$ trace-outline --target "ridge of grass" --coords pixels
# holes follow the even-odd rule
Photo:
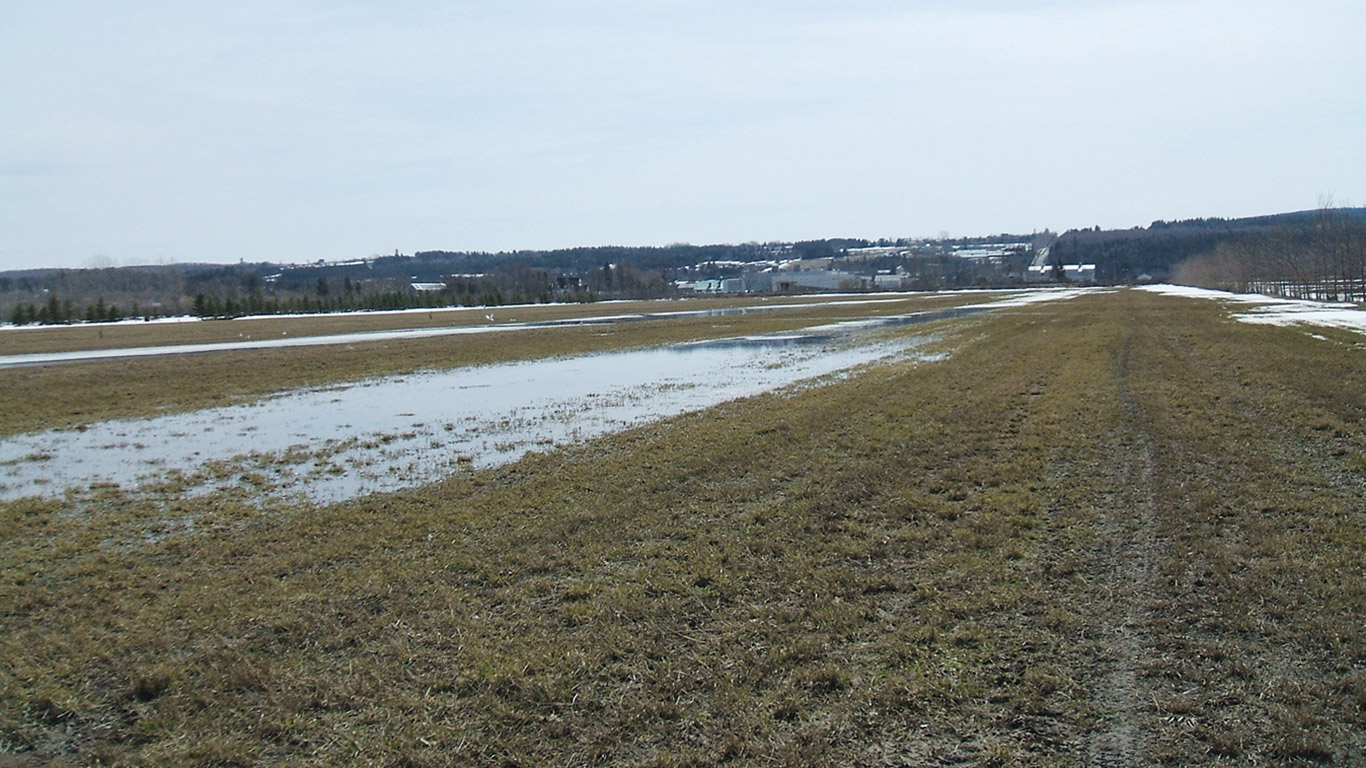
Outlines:
[[[202,524],[147,537],[168,512],[112,492],[98,515],[70,515],[60,502],[19,501],[0,508],[0,752],[14,761],[123,765],[1270,765],[1362,762],[1366,740],[1366,580],[1359,557],[1366,540],[1362,360],[1294,331],[1234,324],[1216,304],[1127,291],[959,322],[939,342],[954,353],[943,363],[873,367],[831,386],[749,399],[418,490],[324,507],[261,508],[248,497],[170,500]]]

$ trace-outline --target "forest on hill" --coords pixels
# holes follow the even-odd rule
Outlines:
[[[1096,265],[1096,279],[1101,282],[1124,283],[1173,280],[1181,277],[1179,265],[1213,254],[1221,245],[1279,242],[1281,246],[1301,250],[1316,248],[1329,228],[1350,229],[1366,226],[1366,208],[1325,208],[1320,209],[1236,219],[1202,218],[1174,221],[1155,221],[1150,226],[1119,230],[1083,229],[1065,231],[1051,247],[1050,259],[1065,264],[1087,263]]]

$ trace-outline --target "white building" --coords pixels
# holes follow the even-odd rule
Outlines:
[[[1077,282],[1091,282],[1095,280],[1096,264],[1079,264],[1071,265],[1063,264],[1062,268],[1065,281]],[[1027,280],[1031,282],[1045,282],[1054,280],[1054,269],[1052,264],[1033,264],[1028,267]]]
[[[831,270],[822,270],[818,271],[784,271],[772,273],[773,287],[779,291],[789,291],[804,288],[823,290],[855,291],[866,290],[871,287],[873,280],[867,276]]]

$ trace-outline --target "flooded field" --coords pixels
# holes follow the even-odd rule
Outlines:
[[[868,344],[826,335],[745,338],[662,348],[430,372],[350,386],[299,392],[257,403],[140,420],[95,423],[83,429],[32,433],[0,441],[0,464],[5,468],[0,497],[59,496],[110,483],[128,491],[173,486],[178,492],[199,493],[246,484],[273,495],[300,495],[322,503],[430,482],[466,467],[483,468],[515,460],[528,451],[579,441],[649,421],[835,373],[865,363],[913,354],[919,339]]]
[[[323,503],[429,483],[460,471],[495,466],[518,459],[530,450],[548,450],[666,417],[833,375],[868,363],[916,358],[928,337],[904,334],[895,339],[872,332],[1077,295],[1077,291],[1038,292],[983,304],[812,326],[797,332],[741,337],[645,349],[441,370],[370,380],[358,384],[297,391],[252,403],[135,420],[98,421],[73,430],[47,430],[0,439],[0,501],[32,496],[76,498],[112,488],[128,492],[181,496],[244,488],[255,494]],[[625,322],[635,316],[595,318],[594,322]]]

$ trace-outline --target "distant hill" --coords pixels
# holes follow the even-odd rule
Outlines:
[[[814,265],[866,276],[899,274],[909,279],[901,284],[926,289],[1023,284],[1028,266],[1046,245],[1053,263],[1096,265],[1095,280],[1104,284],[1170,279],[1178,265],[1256,235],[1275,234],[1286,243],[1309,243],[1326,212],[1313,210],[1236,219],[1208,218],[1156,223],[1124,230],[1070,230],[1056,237],[1050,232],[932,240],[837,238],[792,242],[650,246],[602,246],[489,253],[434,250],[339,261],[288,264],[244,261],[233,265],[196,263],[92,269],[35,269],[0,272],[0,320],[23,324],[194,314],[208,317],[412,307],[659,297],[678,294],[675,281],[718,280],[781,264]],[[1336,208],[1332,215],[1366,223],[1366,208]]]
[[[245,313],[309,312],[342,310],[597,299],[611,297],[648,298],[672,294],[672,281],[703,266],[702,277],[739,262],[829,257],[850,249],[886,243],[849,237],[798,242],[701,245],[680,244],[657,247],[604,246],[535,251],[489,252],[427,251],[348,260],[305,263],[178,264],[96,269],[35,269],[0,272],[0,319],[21,323],[43,323],[178,314],[228,316]]]
[[[1170,277],[1175,266],[1192,257],[1212,252],[1220,243],[1255,235],[1285,233],[1293,236],[1309,236],[1323,214],[1322,210],[1311,210],[1234,219],[1205,218],[1176,221],[1155,221],[1149,227],[1120,230],[1081,229],[1064,232],[1051,246],[1050,257],[1067,264],[1084,263],[1097,265],[1097,280],[1104,282],[1131,282],[1146,278],[1164,280]],[[1335,214],[1366,220],[1366,208],[1333,208]]]

